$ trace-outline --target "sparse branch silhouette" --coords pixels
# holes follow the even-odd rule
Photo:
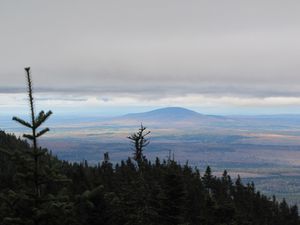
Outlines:
[[[132,142],[134,146],[134,160],[137,161],[138,165],[140,166],[140,165],[144,160],[145,159],[143,153],[144,148],[151,142],[145,137],[151,133],[150,131],[146,131],[147,128],[143,126],[143,124],[142,123],[138,131],[139,132],[134,133],[128,137]]]
[[[32,154],[34,158],[34,175],[35,191],[36,197],[40,197],[40,181],[39,166],[39,159],[42,154],[41,153],[38,148],[37,143],[37,138],[43,135],[50,130],[49,128],[45,128],[38,132],[37,129],[49,118],[53,111],[49,111],[46,113],[43,112],[45,111],[41,111],[38,116],[39,117],[35,117],[34,99],[33,94],[33,88],[31,75],[30,71],[30,67],[25,67],[27,81],[28,91],[29,103],[30,107],[31,123],[17,117],[13,117],[12,119],[17,122],[26,127],[30,128],[32,133],[30,134],[23,134],[23,137],[27,138],[33,142],[33,152]]]

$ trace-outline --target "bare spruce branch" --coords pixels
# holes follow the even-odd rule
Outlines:
[[[17,117],[14,117],[11,119],[21,124],[22,125],[23,125],[29,128],[32,128],[32,125],[28,122],[24,121],[24,120]]]
[[[136,160],[137,161],[139,165],[143,162],[145,157],[144,158],[143,152],[144,148],[150,143],[148,139],[146,139],[146,136],[150,134],[150,131],[145,132],[147,131],[145,130],[148,129],[141,124],[141,126],[137,132],[133,134],[128,137],[127,138],[131,140],[133,145],[134,145],[134,160]]]
[[[34,140],[34,136],[29,134],[23,134],[23,138],[24,137],[30,140]]]
[[[48,111],[45,115],[44,111],[41,111],[35,121],[35,128],[37,128],[49,118],[52,113],[52,111]]]
[[[42,130],[36,134],[36,138],[40,137],[41,136],[47,132],[51,130],[48,128],[46,128]]]

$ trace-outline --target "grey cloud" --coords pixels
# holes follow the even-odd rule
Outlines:
[[[48,97],[39,97],[35,98],[36,100],[41,101],[49,101],[53,100],[68,101],[75,101],[82,102],[87,101],[87,98],[83,98],[69,97],[63,97],[59,96],[61,97],[50,97],[52,98]]]
[[[158,98],[175,95],[199,94],[220,96],[224,95],[239,96],[300,96],[300,69],[298,61],[300,57],[300,2],[295,0],[285,1],[260,1],[256,0],[250,1],[231,0],[227,1],[193,1],[165,0],[150,1],[127,1],[27,1],[16,3],[12,1],[0,2],[0,15],[1,36],[0,45],[0,80],[0,93],[18,93],[26,91],[23,69],[28,64],[32,66],[35,88],[37,92],[81,94],[95,94],[107,96],[122,94],[134,95],[145,98]]]
[[[245,84],[231,83],[216,84],[206,83],[192,84],[194,83],[172,84],[169,83],[165,84],[136,84],[132,86],[119,84],[93,87],[80,87],[72,88],[68,87],[54,88],[36,88],[34,89],[37,94],[49,95],[50,94],[55,97],[38,97],[38,100],[63,100],[67,101],[71,100],[78,101],[86,101],[87,99],[82,96],[101,96],[96,99],[107,102],[110,101],[112,97],[117,97],[124,96],[151,100],[168,97],[186,96],[192,94],[198,94],[210,97],[234,96],[241,97],[259,97],[263,98],[268,97],[300,97],[300,85],[278,85],[260,84],[253,85]],[[22,88],[0,88],[0,94],[26,93],[26,89]],[[66,95],[71,95],[68,98],[64,97]],[[108,97],[101,97],[106,96]]]

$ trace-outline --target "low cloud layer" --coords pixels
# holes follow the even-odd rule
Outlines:
[[[1,29],[0,50],[0,80],[0,93],[22,93],[26,92],[23,66],[32,65],[32,73],[37,93],[51,93],[57,96],[68,95],[73,96],[74,100],[92,96],[96,99],[106,99],[106,104],[111,99],[126,97],[141,101],[155,101],[159,104],[167,99],[187,98],[193,96],[202,96],[214,103],[214,98],[226,105],[225,97],[259,105],[263,102],[300,104],[292,99],[300,98],[300,68],[299,64],[300,52],[300,1],[241,1],[237,0],[221,1],[191,1],[185,2],[177,0],[155,1],[136,1],[50,1],[46,2],[36,1],[17,2],[11,1],[0,2],[0,23]]]

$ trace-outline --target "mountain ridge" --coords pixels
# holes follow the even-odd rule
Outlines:
[[[160,108],[149,111],[137,113],[132,113],[126,114],[120,117],[126,118],[139,117],[162,117],[166,116],[170,117],[187,117],[194,116],[192,117],[204,116],[204,115],[192,110],[186,108],[180,107],[163,107],[165,108]]]

